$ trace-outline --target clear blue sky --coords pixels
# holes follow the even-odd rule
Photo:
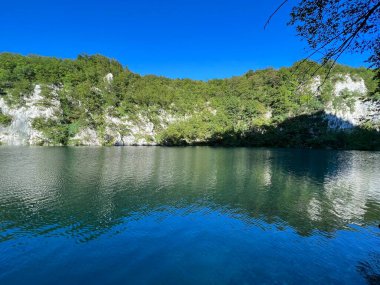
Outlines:
[[[266,19],[281,1],[277,0],[144,0],[105,0],[101,1],[95,0],[1,0],[0,19],[0,51],[68,58],[74,58],[81,53],[93,54],[98,53],[116,59],[133,71],[142,74],[154,74],[177,78],[209,79],[229,77],[233,75],[240,75],[250,69],[289,66],[306,55],[305,46],[295,34],[294,28],[287,26],[292,1],[276,15],[267,29],[262,29]],[[365,57],[360,55],[344,55],[339,62],[355,66],[363,66]]]

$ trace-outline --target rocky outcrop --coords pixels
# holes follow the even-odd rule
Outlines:
[[[353,106],[348,106],[346,105],[342,106],[338,109],[334,109],[330,104],[326,110],[326,117],[328,121],[328,127],[332,129],[341,129],[339,130],[351,129],[357,126],[359,126],[367,122],[369,122],[378,129],[380,125],[380,101],[373,101],[369,100],[365,101],[358,98],[354,102]]]
[[[52,90],[53,99],[50,99],[46,106],[45,98],[41,96],[41,85],[36,85],[30,97],[24,97],[25,102],[24,106],[11,108],[5,101],[4,98],[0,98],[0,108],[3,114],[8,115],[12,117],[12,123],[8,126],[0,126],[0,142],[9,145],[31,145],[38,144],[44,137],[42,133],[32,128],[32,123],[33,119],[42,117],[48,119],[55,119],[57,115],[61,112],[59,101],[54,98],[56,90]]]
[[[139,112],[133,120],[127,116],[119,118],[108,115],[105,116],[106,127],[105,136],[106,144],[121,146],[142,145],[140,146],[154,146],[158,144],[157,137],[159,130],[164,130],[171,124],[182,120],[186,120],[190,118],[190,116],[184,116],[182,117],[173,115],[161,108],[156,116],[155,124],[145,115]]]
[[[104,78],[105,81],[109,84],[111,84],[113,80],[113,74],[112,73],[108,73]]]
[[[160,132],[168,128],[168,126],[177,122],[188,120],[197,114],[196,109],[192,114],[182,115],[174,114],[162,109],[138,111],[134,114],[118,117],[110,108],[100,115],[103,121],[101,129],[87,126],[79,126],[75,133],[70,136],[67,143],[71,145],[85,145],[89,146],[112,145],[126,146],[131,145],[157,145]],[[33,128],[33,119],[40,118],[47,120],[58,120],[62,112],[58,95],[58,87],[49,86],[50,94],[48,98],[41,96],[41,86],[36,84],[31,96],[24,98],[25,103],[21,106],[10,106],[4,98],[0,98],[0,112],[13,118],[9,126],[0,126],[0,143],[10,145],[26,145],[49,144],[49,140],[44,137],[44,133]],[[363,98],[367,91],[364,80],[360,78],[355,80],[349,75],[342,75],[340,79],[335,83],[333,91],[333,98],[325,107],[325,118],[330,129],[341,130],[348,130],[369,122],[373,126],[380,128],[380,102]],[[317,76],[312,83],[309,91],[319,92],[318,86],[321,82],[321,78]],[[204,109],[212,116],[216,116],[218,112],[208,101]],[[110,73],[104,76],[104,82],[111,84],[114,76]],[[272,111],[270,110],[264,114],[264,118],[269,121],[272,117]],[[95,92],[103,92],[98,88]],[[81,102],[75,102],[80,106]]]
[[[84,128],[79,131],[74,137],[69,140],[69,145],[73,145],[92,146],[100,146],[102,145],[98,137],[98,135],[96,131],[92,129],[88,128]]]
[[[107,125],[105,133],[106,133],[105,138],[107,144],[122,146],[135,145],[155,145],[157,144],[155,139],[156,135],[155,128],[154,124],[146,117],[138,113],[137,119],[133,121],[126,117],[119,118],[106,115],[106,125]]]
[[[357,78],[354,80],[350,75],[346,74],[341,76],[340,80],[337,81],[334,86],[334,92],[335,96],[340,96],[343,91],[356,92],[360,94],[365,94],[367,91],[364,80],[361,78]]]
[[[164,110],[160,110],[157,116],[156,125],[145,115],[138,113],[133,119],[127,116],[121,117],[115,117],[108,114],[104,114],[105,130],[101,132],[97,130],[87,127],[79,129],[75,135],[69,139],[68,145],[98,146],[103,145],[117,145],[121,146],[136,145],[157,145],[157,130],[165,129],[170,124],[181,119],[176,116],[172,115]],[[29,98],[25,98],[26,104],[21,107],[12,107],[7,104],[3,98],[0,98],[0,109],[3,114],[13,117],[10,126],[0,126],[0,143],[8,145],[30,145],[47,144],[48,140],[44,137],[43,132],[33,129],[32,124],[33,120],[37,118],[50,119],[54,120],[62,112],[59,101],[55,99],[49,100],[49,107],[44,106],[42,103],[44,99],[41,95],[41,87],[36,84],[33,94]]]
[[[361,97],[367,93],[367,89],[364,80],[360,78],[360,79],[353,80],[350,75],[344,75],[341,79],[335,83],[333,94],[334,95],[333,101],[328,102],[325,110],[329,128],[332,129],[346,130],[351,129],[364,123],[369,122],[375,126],[380,126],[380,102],[372,100],[365,100]],[[340,100],[338,99],[345,93],[351,94],[351,97]],[[334,100],[340,101],[340,104],[334,104]]]

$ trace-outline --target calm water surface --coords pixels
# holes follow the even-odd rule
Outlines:
[[[379,284],[380,268],[380,196],[380,152],[349,152],[235,148],[225,149],[201,147],[197,148],[128,147],[96,148],[0,147],[0,284],[284,284]]]

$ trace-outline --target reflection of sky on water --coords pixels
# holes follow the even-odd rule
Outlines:
[[[189,280],[194,284],[206,284],[211,280],[228,281],[234,283],[272,283],[285,279],[293,283],[347,283],[358,284],[378,278],[379,234],[377,227],[380,215],[380,152],[347,152],[300,150],[195,147],[191,148],[132,147],[120,148],[19,148],[0,147],[0,254],[0,266],[8,275],[0,275],[0,281],[5,276],[14,283],[51,276],[50,284],[64,284],[68,275],[60,269],[70,266],[72,273],[89,278],[95,268],[98,273],[93,283],[110,283],[108,270],[112,270],[115,280],[128,274],[130,281],[167,283],[163,276],[171,276],[171,282]],[[40,263],[45,266],[40,275],[32,268]],[[188,270],[198,273],[189,278]],[[24,274],[11,274],[18,271]]]
[[[41,224],[46,216],[55,215],[65,220],[67,215],[79,218],[84,215],[82,209],[87,209],[87,218],[89,223],[98,223],[106,217],[112,222],[115,217],[122,217],[131,212],[152,208],[203,206],[225,209],[234,213],[239,213],[255,218],[262,218],[268,222],[280,220],[290,225],[300,232],[306,233],[316,229],[324,231],[332,231],[350,224],[364,225],[377,223],[380,211],[380,153],[372,152],[295,151],[262,149],[160,148],[137,148],[53,148],[45,149],[35,148],[27,149],[3,148],[1,172],[2,188],[0,195],[0,203],[11,211],[9,218],[22,223],[23,215],[38,216]]]
[[[378,203],[380,200],[380,185],[378,175],[380,172],[379,156],[360,152],[351,152],[342,159],[343,164],[341,164],[333,175],[325,177],[324,186],[326,196],[331,202],[333,206],[333,210],[336,215],[343,220],[351,221],[353,220],[359,222],[364,219],[367,209],[368,201],[373,201]]]

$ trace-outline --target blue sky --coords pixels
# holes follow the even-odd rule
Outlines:
[[[133,71],[142,74],[153,74],[176,78],[210,79],[215,78],[223,78],[242,74],[250,69],[289,66],[306,55],[305,44],[296,36],[294,28],[287,26],[291,4],[298,2],[293,0],[276,15],[267,29],[263,29],[265,21],[281,1],[277,0],[176,0],[124,0],[91,0],[59,0],[55,1],[39,0],[1,0],[0,21],[0,51],[68,58],[73,58],[82,53],[93,54],[97,53],[116,59]],[[346,54],[341,58],[340,63],[356,66],[364,66],[365,56]]]

